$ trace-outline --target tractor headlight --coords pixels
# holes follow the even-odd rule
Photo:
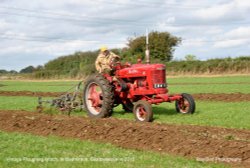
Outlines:
[[[154,84],[154,88],[166,88],[166,84],[165,83],[163,84]]]

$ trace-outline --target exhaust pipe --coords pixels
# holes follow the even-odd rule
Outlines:
[[[147,29],[146,31],[146,52],[145,50],[146,63],[149,64],[150,62],[150,56],[149,43],[149,34]]]

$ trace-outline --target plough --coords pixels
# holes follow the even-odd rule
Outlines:
[[[44,104],[49,104],[51,108],[52,107],[53,107],[57,109],[63,114],[65,114],[70,115],[70,114],[72,111],[77,109],[81,111],[84,109],[82,93],[81,87],[83,82],[82,81],[77,84],[77,85],[65,92],[66,93],[56,98],[49,100],[44,100],[44,98],[40,97],[38,97],[38,102],[37,111],[40,113],[44,111],[45,109]],[[76,89],[72,92],[69,92],[74,89],[74,88]]]

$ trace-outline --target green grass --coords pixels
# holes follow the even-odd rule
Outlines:
[[[202,163],[194,160],[176,156],[172,156],[165,154],[161,154],[153,152],[143,151],[129,150],[116,147],[110,144],[104,144],[72,139],[66,139],[55,137],[43,137],[26,134],[0,132],[0,137],[1,141],[0,146],[0,167],[23,167],[27,168],[48,167],[58,167],[62,168],[75,167],[88,167],[92,168],[101,167],[108,167],[112,168],[123,167],[163,167],[161,168],[170,167],[183,167],[187,168],[200,167],[227,167],[221,164]],[[33,163],[26,160],[33,158],[52,158],[56,159],[65,158],[82,158],[87,160],[85,161],[78,161],[39,162],[35,162]],[[124,161],[103,162],[99,161],[93,161],[94,158],[117,158]],[[19,159],[19,162],[11,161],[11,159]]]
[[[8,91],[33,91],[50,92],[62,92],[66,91],[71,88],[79,82],[75,81],[61,81],[45,82],[41,82],[23,81],[1,81],[0,84],[7,85],[3,87],[0,87],[0,92],[1,90]]]
[[[168,79],[170,93],[226,93],[238,92],[245,93],[250,93],[250,76],[228,76],[226,77],[195,77],[173,78]],[[0,92],[1,90],[10,91],[24,91],[22,90],[31,91],[55,92],[62,92],[66,91],[70,88],[78,83],[77,81],[64,81],[42,82],[20,81],[1,81],[0,84],[6,85],[8,86],[0,87]],[[175,83],[204,83],[204,85],[171,85]],[[208,83],[233,83],[231,84],[213,84],[209,85]],[[234,84],[240,82],[242,84]]]
[[[249,116],[250,102],[214,102],[200,101],[196,101],[196,112],[192,115],[184,115],[176,113],[174,106],[174,103],[163,103],[159,105],[153,105],[154,117],[154,122],[166,123],[181,124],[206,125],[211,126],[216,126],[232,128],[246,129],[250,129],[250,114]],[[6,97],[0,96],[0,109],[13,110],[21,110],[19,109],[30,111],[34,111],[37,105],[37,98],[33,97]],[[134,117],[132,113],[125,113],[121,106],[119,106],[114,109],[113,117],[134,120]],[[72,115],[86,116],[86,112],[81,112],[77,111],[72,113]]]
[[[5,110],[22,110],[33,111],[35,110],[37,105],[38,105],[38,98],[33,97],[29,97],[9,96],[8,97],[0,96],[0,109]]]
[[[191,93],[189,94],[196,93],[250,93],[250,84],[224,84],[226,85],[220,84],[213,84],[209,85],[205,84],[203,85],[169,85],[168,90],[169,88],[170,93]]]
[[[185,77],[169,78],[168,81],[170,83],[184,83],[182,82],[189,83],[250,83],[250,76],[244,75],[246,76],[234,76],[212,77]]]
[[[194,77],[174,78],[169,78],[168,80],[169,86],[168,88],[171,93],[233,93],[237,92],[244,93],[250,93],[250,76],[228,76],[226,77]],[[185,83],[203,83],[205,84],[193,85],[192,84],[186,85]],[[176,83],[180,84],[184,83],[183,85],[173,85]],[[224,83],[229,83],[227,84],[222,84]]]

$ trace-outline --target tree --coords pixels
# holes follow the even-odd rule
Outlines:
[[[3,69],[1,69],[0,72],[0,74],[4,74],[8,73],[8,71]]]
[[[9,73],[13,74],[17,74],[18,72],[14,70],[10,70]]]
[[[181,39],[175,36],[174,36],[167,32],[159,32],[156,31],[149,33],[149,46],[151,58],[152,58],[163,61],[168,61],[172,60],[173,56],[174,48],[175,47],[179,45],[181,41]],[[128,46],[131,54],[136,56],[144,58],[145,56],[146,42],[146,37],[144,36],[139,36],[141,37],[133,38],[129,39]]]
[[[9,71],[1,69],[0,72],[0,74],[17,74],[18,72],[14,70],[11,70]]]
[[[33,70],[36,71],[40,71],[44,69],[45,68],[41,65],[39,65]]]
[[[20,69],[20,73],[30,73],[34,72],[35,68],[33,66],[29,66],[25,68],[21,70]]]
[[[191,54],[189,54],[185,56],[185,60],[188,61],[193,61],[197,60],[196,56]]]

